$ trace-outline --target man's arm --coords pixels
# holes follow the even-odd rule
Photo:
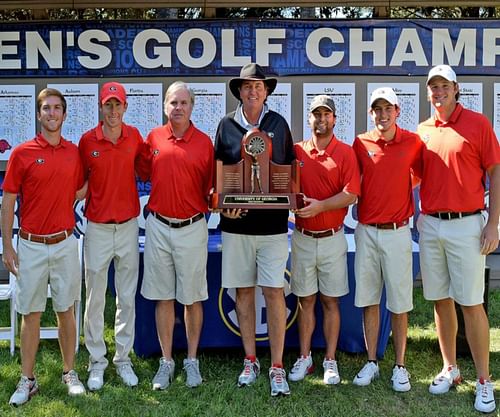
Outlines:
[[[488,169],[488,174],[490,182],[489,197],[489,214],[488,221],[483,230],[481,236],[481,253],[485,255],[494,251],[495,251],[499,244],[499,233],[498,229],[500,213],[500,165],[496,164]]]
[[[12,236],[15,204],[17,196],[17,194],[3,192],[2,203],[0,214],[1,214],[1,229],[3,249],[2,260],[3,263],[8,270],[17,276],[18,259],[17,254],[12,245]]]

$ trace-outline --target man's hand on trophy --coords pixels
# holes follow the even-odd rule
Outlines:
[[[243,217],[247,215],[248,210],[244,209],[224,209],[221,214],[226,217],[229,218],[234,219],[238,219]]]

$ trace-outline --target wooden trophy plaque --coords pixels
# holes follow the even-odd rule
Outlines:
[[[271,208],[294,209],[304,207],[303,196],[300,192],[300,172],[298,163],[295,159],[291,165],[280,165],[271,161],[272,151],[272,141],[266,133],[255,128],[246,133],[241,142],[241,160],[235,164],[223,164],[221,160],[216,160],[216,180],[215,189],[211,199],[211,208],[269,209]]]

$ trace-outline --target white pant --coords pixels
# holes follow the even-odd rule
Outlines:
[[[139,260],[138,243],[138,227],[137,218],[123,224],[101,224],[89,222],[87,226],[84,244],[85,263],[86,303],[84,322],[85,343],[89,354],[89,369],[105,369],[108,364],[106,357],[106,347],[103,336],[104,326],[104,313],[109,263],[114,261],[116,298],[115,333],[116,352],[112,362],[117,366],[124,363],[130,362],[129,353],[133,345],[135,333],[135,297],[138,279]]]

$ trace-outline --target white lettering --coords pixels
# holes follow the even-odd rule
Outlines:
[[[320,44],[323,39],[328,39],[333,43],[344,44],[344,39],[340,31],[330,28],[321,28],[315,30],[309,34],[306,43],[306,54],[309,61],[313,64],[319,67],[333,67],[341,63],[344,57],[344,51],[337,51],[333,52],[327,57],[322,56],[319,50]]]
[[[445,51],[449,64],[452,66],[460,65],[462,54],[464,58],[464,66],[474,66],[476,62],[476,29],[461,29],[454,49],[449,31],[449,29],[440,28],[438,29],[434,29],[432,33],[433,44],[432,53],[432,65],[438,65],[445,62]]]
[[[235,29],[224,29],[221,31],[222,51],[222,66],[236,66],[234,67],[243,66],[246,64],[251,62],[251,57],[247,56],[235,56]]]
[[[149,41],[154,40],[159,44],[170,45],[170,37],[164,32],[157,29],[151,29],[140,32],[135,38],[133,44],[133,54],[137,63],[144,68],[148,68],[171,67],[171,46],[153,46],[153,52],[156,58],[150,58],[146,53],[146,46]]]
[[[500,29],[484,29],[483,36],[483,55],[482,57],[484,66],[489,66],[496,67],[496,59],[499,54],[500,56],[500,45],[497,44],[497,42],[500,37]]]
[[[349,51],[349,62],[350,66],[356,66],[360,67],[363,66],[363,53],[369,52],[373,54],[373,66],[386,66],[386,29],[378,28],[373,29],[373,41],[363,41],[362,37],[363,31],[362,29],[349,29],[350,36]]]
[[[216,55],[216,43],[215,39],[211,33],[202,29],[190,29],[180,34],[178,38],[176,49],[179,61],[190,68],[201,68],[210,64],[214,59]],[[190,49],[191,42],[196,39],[202,42],[202,49],[200,57],[192,57]]]
[[[418,66],[428,66],[428,62],[426,57],[416,29],[404,28],[406,29],[402,29],[400,37],[396,45],[390,64],[390,66],[401,66],[406,61],[414,62]]]
[[[276,54],[282,54],[282,44],[271,44],[270,41],[272,39],[286,39],[286,29],[256,29],[256,62],[260,65],[265,66],[269,66],[269,55],[273,53]]]
[[[31,69],[39,69],[39,54],[43,57],[50,69],[58,69],[62,68],[62,31],[51,31],[49,35],[50,41],[49,39],[50,48],[45,42],[38,32],[28,31],[26,33],[26,68]]]
[[[21,59],[4,59],[4,55],[17,55],[18,51],[18,45],[8,45],[4,44],[4,41],[13,41],[17,42],[20,40],[20,36],[19,32],[0,32],[0,69],[21,69]]]
[[[77,58],[81,65],[89,69],[99,69],[104,68],[110,64],[112,60],[112,54],[109,48],[103,45],[91,41],[96,40],[102,42],[109,42],[110,38],[108,34],[101,30],[88,30],[83,32],[82,32],[78,38],[78,46],[83,52],[87,52],[97,56],[97,58],[93,58],[89,56],[78,56]]]

